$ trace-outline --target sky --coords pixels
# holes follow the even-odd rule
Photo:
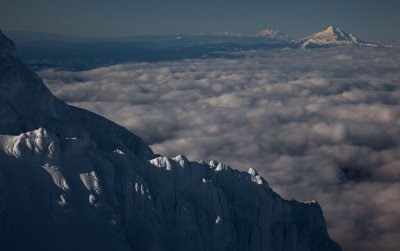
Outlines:
[[[293,36],[301,37],[323,29],[329,25],[337,26],[362,38],[372,40],[400,40],[400,31],[397,27],[400,23],[400,1],[394,0],[302,0],[201,0],[112,0],[37,0],[33,1],[19,0],[0,0],[0,29],[7,31],[23,31],[46,32],[79,36],[100,37],[147,35],[157,35],[191,33],[208,33],[225,31],[245,33],[255,33],[268,27],[276,28]]]

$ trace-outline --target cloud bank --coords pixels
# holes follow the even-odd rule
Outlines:
[[[194,160],[205,160],[216,159],[242,170],[254,167],[267,179],[273,189],[288,199],[308,200],[317,199],[323,208],[330,234],[346,250],[400,250],[400,224],[400,49],[341,48],[337,49],[252,51],[230,54],[227,58],[200,59],[147,63],[124,64],[78,72],[50,69],[43,70],[38,73],[56,96],[69,103],[98,113],[126,127],[144,139],[154,151],[167,156],[174,156],[182,153]]]

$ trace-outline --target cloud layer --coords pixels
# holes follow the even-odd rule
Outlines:
[[[343,48],[339,49],[254,51],[231,54],[227,58],[197,59],[150,63],[124,64],[78,72],[49,69],[38,72],[47,85],[59,98],[71,104],[96,112],[126,127],[143,138],[157,152],[167,156],[173,156],[183,153],[193,160],[221,160],[238,169],[256,168],[269,182],[273,189],[288,199],[306,200],[317,199],[323,207],[331,236],[347,250],[400,250],[400,224],[400,51],[395,49]]]

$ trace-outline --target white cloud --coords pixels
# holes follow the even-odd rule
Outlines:
[[[38,72],[52,91],[64,101],[100,114],[128,128],[143,138],[155,151],[167,156],[173,156],[183,153],[194,160],[218,159],[240,169],[255,168],[266,178],[274,189],[285,197],[303,200],[317,199],[323,207],[331,235],[347,250],[398,250],[400,246],[395,242],[400,236],[400,172],[400,61],[399,52],[395,50],[358,48],[354,49],[286,50],[254,51],[233,54],[229,59],[218,58],[117,65],[79,72],[48,69]]]

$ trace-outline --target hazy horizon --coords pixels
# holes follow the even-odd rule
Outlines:
[[[327,2],[311,0],[303,1],[229,1],[222,0],[212,1],[196,1],[186,2],[179,0],[166,2],[155,0],[145,2],[120,0],[111,2],[106,1],[64,2],[58,2],[43,0],[28,3],[21,0],[16,0],[3,5],[0,11],[1,30],[10,31],[43,32],[64,35],[90,37],[125,37],[147,35],[173,35],[178,34],[228,32],[248,34],[252,34],[267,28],[279,29],[283,32],[296,37],[302,37],[323,29],[330,25],[337,26],[348,32],[368,40],[381,40],[388,41],[400,39],[400,33],[396,25],[400,23],[400,17],[397,13],[400,9],[400,2],[388,0],[384,1],[343,1]]]

